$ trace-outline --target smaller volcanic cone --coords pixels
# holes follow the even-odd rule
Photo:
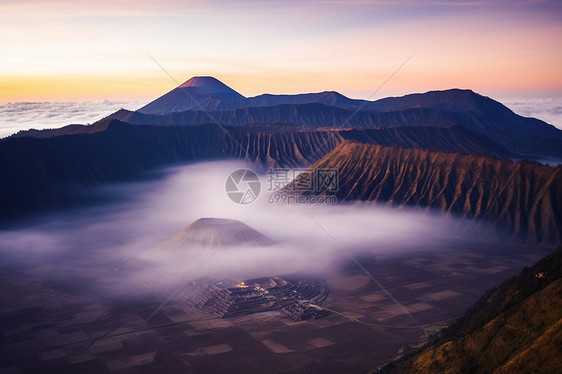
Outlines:
[[[201,247],[234,246],[263,246],[272,244],[272,240],[245,224],[239,221],[230,219],[210,218],[201,218],[191,224],[167,241],[164,245],[165,248],[175,248],[196,246]]]

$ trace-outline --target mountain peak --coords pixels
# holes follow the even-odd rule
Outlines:
[[[234,90],[223,83],[219,80],[213,77],[209,76],[194,76],[178,87],[183,88],[193,88],[197,89],[200,93],[211,94],[235,94],[241,97],[243,96]]]
[[[195,108],[199,109],[206,106],[215,107],[220,103],[224,101],[241,100],[245,97],[215,78],[210,76],[195,76],[185,82],[171,91],[160,97],[138,110],[138,112],[145,114],[157,114],[159,115],[185,111]]]

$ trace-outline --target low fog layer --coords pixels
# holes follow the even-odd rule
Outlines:
[[[366,253],[379,257],[399,252],[427,249],[429,245],[449,239],[451,219],[408,210],[376,206],[346,205],[272,205],[268,203],[267,184],[263,175],[262,192],[255,202],[245,205],[236,204],[225,194],[225,182],[230,172],[245,165],[235,162],[211,162],[168,169],[164,178],[152,181],[108,186],[101,191],[120,201],[69,213],[48,216],[32,226],[0,232],[0,259],[4,267],[34,275],[52,282],[115,297],[155,292],[166,292],[199,277],[247,279],[253,277],[278,275],[297,272],[326,275],[333,271],[351,253],[360,257]],[[272,240],[272,244],[265,246],[201,247],[165,248],[164,243],[194,221],[203,217],[215,217],[239,220]]]
[[[510,99],[502,100],[502,103],[518,114],[525,117],[533,117],[544,121],[562,130],[562,97],[558,98],[546,98],[524,99]]]
[[[122,108],[134,110],[145,104],[141,102],[131,101],[122,102],[120,101],[105,101],[77,102],[19,102],[0,105],[0,138],[14,134],[21,130],[59,128],[71,124],[85,124],[92,123]]]

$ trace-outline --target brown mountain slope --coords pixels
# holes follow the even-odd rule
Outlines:
[[[411,357],[390,364],[380,369],[381,373],[534,373],[559,373],[562,362],[562,246],[554,252],[531,267],[523,269],[519,276],[507,280],[493,289],[486,292],[478,302],[431,346]]]
[[[559,279],[543,290],[532,295],[519,305],[501,314],[473,333],[456,340],[450,341],[423,353],[398,372],[403,373],[461,373],[465,372],[526,373],[535,372],[556,373],[562,363],[562,280]]]
[[[386,202],[390,204],[431,207],[475,221],[480,234],[507,239],[560,244],[562,240],[562,166],[551,167],[529,162],[512,162],[508,160],[498,160],[490,157],[383,146],[346,141],[311,167],[337,169],[339,173],[339,188],[335,194],[340,202],[358,200],[363,201]],[[332,192],[321,191],[322,195]]]
[[[404,127],[381,129],[332,130],[319,128],[304,128],[280,125],[221,127],[214,125],[188,126],[159,126],[131,125],[115,120],[104,120],[90,126],[72,126],[56,130],[37,131],[37,135],[21,133],[16,136],[0,140],[0,176],[11,183],[0,183],[0,221],[35,213],[47,207],[65,208],[70,204],[79,204],[83,199],[83,195],[76,195],[75,187],[86,187],[103,183],[132,180],[140,177],[148,170],[171,164],[222,159],[239,159],[255,163],[257,169],[272,167],[307,167],[334,149],[345,139],[350,139],[385,145],[398,145],[405,148],[419,148],[484,154],[496,157],[509,157],[511,153],[489,138],[458,126],[442,128],[430,127]]]

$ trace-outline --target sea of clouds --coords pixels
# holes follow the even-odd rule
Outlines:
[[[536,98],[532,99],[507,99],[502,101],[502,103],[518,114],[525,117],[532,117],[537,118],[557,127],[558,129],[562,129],[562,98]]]
[[[34,129],[38,129],[59,128],[71,124],[85,124],[92,123],[122,108],[131,110],[135,110],[147,103],[134,101],[105,101],[71,102],[17,102],[0,105],[0,138],[14,134],[21,130]]]
[[[179,287],[199,277],[248,279],[253,277],[300,273],[328,276],[350,255],[389,256],[399,253],[423,251],[454,239],[451,234],[452,217],[431,216],[426,212],[380,206],[342,205],[271,205],[265,190],[254,203],[245,205],[233,203],[225,192],[225,182],[232,171],[246,165],[239,162],[223,161],[201,163],[168,169],[163,179],[107,186],[97,191],[112,197],[112,202],[38,218],[26,224],[0,230],[0,269],[9,269],[89,290],[110,297],[158,293]],[[166,249],[163,244],[194,221],[204,217],[236,219],[270,238],[274,244],[262,247],[237,246],[218,248],[180,248],[173,250]]]

